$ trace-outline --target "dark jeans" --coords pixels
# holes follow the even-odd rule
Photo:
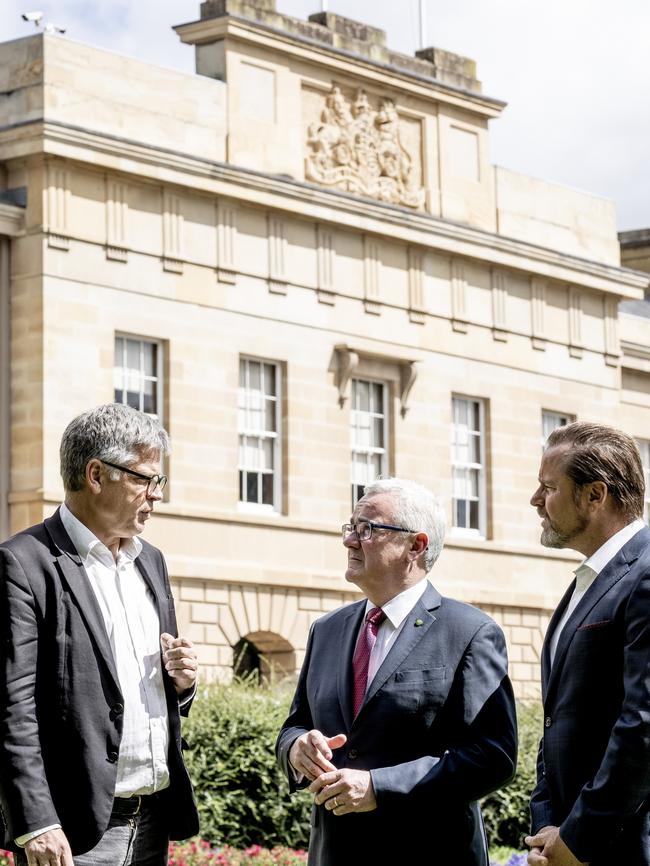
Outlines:
[[[141,811],[137,816],[129,817],[114,811],[107,829],[97,845],[91,851],[73,856],[75,866],[167,866],[169,840],[164,818],[161,814],[158,802],[155,798],[143,798]],[[26,854],[22,851],[13,855],[16,866],[27,866]]]

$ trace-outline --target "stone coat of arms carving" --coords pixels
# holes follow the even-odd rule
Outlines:
[[[413,159],[400,140],[400,122],[393,99],[381,98],[378,111],[372,109],[365,90],[358,90],[354,101],[351,105],[336,84],[327,97],[319,122],[310,124],[307,135],[307,145],[310,152],[306,159],[306,178],[317,183],[392,203],[421,209],[424,202],[424,189],[415,187],[413,180]]]

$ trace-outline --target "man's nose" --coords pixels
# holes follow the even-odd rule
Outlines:
[[[536,508],[543,506],[543,499],[541,495],[541,487],[538,487],[533,494],[530,499],[530,505]]]
[[[343,537],[343,544],[345,547],[358,548],[360,547],[360,542],[357,534],[355,531],[351,531]]]
[[[147,499],[155,501],[162,501],[163,497],[163,492],[157,484],[151,491],[147,490]]]

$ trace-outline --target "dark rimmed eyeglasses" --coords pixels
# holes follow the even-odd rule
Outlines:
[[[141,480],[148,482],[146,492],[147,496],[153,496],[157,488],[162,493],[166,485],[168,478],[164,475],[156,475],[150,476],[136,471],[126,467],[115,464],[105,460],[100,461],[110,467],[126,473]]]
[[[367,541],[371,539],[373,530],[385,530],[398,532],[411,533],[415,531],[413,530],[388,524],[369,521],[360,521],[355,524],[349,523],[342,525],[342,537],[344,541],[350,534],[354,533],[359,541]]]

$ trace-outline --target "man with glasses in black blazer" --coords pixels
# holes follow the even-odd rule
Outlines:
[[[5,847],[13,847],[17,866],[89,866],[165,866],[169,839],[185,838],[198,832],[198,819],[189,778],[181,755],[180,714],[187,714],[196,688],[197,654],[190,641],[177,635],[174,605],[164,560],[160,551],[138,538],[158,503],[167,479],[161,472],[161,461],[169,449],[168,435],[157,419],[120,404],[107,404],[76,417],[63,433],[60,457],[66,500],[52,517],[0,544],[0,809]]]
[[[361,588],[366,599],[323,616],[313,625],[292,707],[277,741],[277,755],[293,789],[306,786],[314,797],[308,866],[350,866],[367,862],[380,866],[402,862],[488,866],[488,852],[478,800],[512,778],[516,759],[516,719],[503,634],[495,622],[477,608],[441,596],[426,578],[443,546],[445,515],[435,497],[417,483],[387,478],[367,486],[342,534],[347,554],[346,579]]]

